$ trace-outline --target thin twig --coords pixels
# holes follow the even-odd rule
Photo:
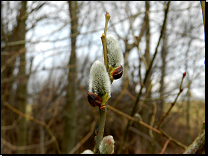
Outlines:
[[[163,148],[159,154],[163,154],[165,151],[169,142],[170,142],[170,139],[168,139],[165,143],[163,147]]]
[[[69,153],[70,154],[74,154],[74,152],[80,148],[82,144],[83,145],[85,143],[94,132],[94,131],[96,124],[96,122],[98,121],[94,120],[91,126],[90,132],[74,147]]]
[[[129,116],[128,114],[124,113],[113,107],[109,105],[107,105],[108,108],[113,111],[125,117],[130,120],[138,123],[156,132],[159,134],[162,134],[159,130],[151,126],[150,126],[142,121],[143,120],[138,120],[133,117]]]
[[[58,111],[59,101],[56,101],[56,102],[55,106],[56,104],[55,108],[54,113],[51,119],[48,123],[47,127],[49,128],[51,125],[54,119],[57,114]]]
[[[178,141],[169,136],[169,135],[160,129],[160,130],[157,129],[147,124],[141,120],[138,120],[133,117],[130,116],[122,112],[117,109],[112,107],[113,106],[107,105],[108,108],[117,113],[123,116],[124,117],[125,117],[130,120],[138,123],[144,126],[149,129],[150,129],[155,132],[165,137],[177,145],[183,148],[184,149],[185,149],[187,148],[188,147]]]
[[[107,11],[106,10],[105,19],[105,25],[104,34],[102,34],[101,39],[102,39],[103,49],[104,57],[104,61],[106,68],[107,72],[108,71],[108,67],[107,54],[107,47],[106,40],[107,30],[108,22],[110,18],[111,17]]]
[[[100,117],[99,126],[98,135],[96,136],[95,143],[96,141],[94,148],[94,153],[97,154],[99,153],[99,147],[101,140],[102,142],[103,137],[105,124],[107,109],[107,107],[101,107],[103,108],[99,108],[100,113]],[[108,72],[108,68],[107,51],[106,37],[108,22],[110,18],[110,16],[108,12],[106,10],[105,19],[105,27],[104,32],[101,37],[103,46],[103,48],[104,62],[106,67],[106,71]],[[103,105],[107,105],[107,101],[106,103]]]
[[[201,1],[202,13],[203,17],[204,29],[204,33],[205,31],[205,2],[203,1]]]
[[[16,119],[18,120],[16,120],[10,125],[2,126],[1,124],[1,131],[4,130],[9,130],[15,128],[15,127],[17,124],[22,118],[22,116],[20,116]]]
[[[107,55],[107,48],[106,39],[106,35],[103,33],[101,37],[103,48],[104,64],[105,63],[106,69],[108,72],[108,68]]]
[[[135,113],[137,109],[138,103],[140,99],[144,85],[145,85],[150,72],[152,68],[153,63],[157,54],[159,45],[160,43],[161,38],[162,38],[164,30],[163,32],[163,30],[165,26],[167,18],[167,16],[169,8],[170,0],[167,4],[167,8],[165,10],[165,14],[163,24],[161,30],[160,36],[158,41],[156,49],[151,62],[149,66],[147,72],[146,70],[145,78],[138,94],[135,101],[130,115],[133,116]],[[124,134],[124,136],[119,148],[118,154],[120,154],[123,149],[123,147],[126,141],[128,130],[130,125],[130,121],[129,119],[125,129]]]
[[[11,110],[21,116],[32,121],[33,121],[38,124],[43,126],[44,127],[45,127],[49,134],[52,138],[54,142],[56,147],[59,154],[61,154],[61,150],[60,149],[57,141],[56,138],[53,133],[47,126],[45,122],[40,121],[36,119],[31,116],[24,113],[23,113],[12,106],[7,102],[4,102],[5,107],[6,106]]]
[[[39,144],[35,144],[26,146],[16,146],[10,143],[3,138],[1,137],[2,144],[13,150],[27,150],[31,149],[38,148],[42,145]],[[55,140],[51,139],[47,141],[45,143],[44,141],[44,146],[48,145],[54,142],[54,141]]]
[[[184,72],[182,78],[179,89],[179,91],[174,101],[171,105],[167,112],[165,113],[167,114],[163,114],[163,115],[157,126],[157,129],[159,129],[161,124],[162,124],[165,118],[169,115],[171,110],[172,110],[173,106],[175,105],[178,98],[182,92],[183,91],[182,86],[182,84],[186,74]]]
[[[25,50],[27,49],[23,48],[18,51],[18,52],[11,56],[1,68],[1,73],[5,70],[7,65],[13,61],[15,59],[17,59],[15,58],[21,54],[25,53],[27,51]]]
[[[157,110],[157,105],[155,101],[153,103],[153,114],[150,122],[150,126],[154,127],[153,126],[155,121],[155,118]],[[153,139],[154,137],[154,136],[151,129],[149,130],[149,134]]]
[[[176,140],[171,137],[166,133],[162,130],[160,128],[159,130],[162,134],[164,136],[169,139],[171,139],[169,140],[175,143],[175,144],[181,147],[186,150],[187,148],[187,146]]]

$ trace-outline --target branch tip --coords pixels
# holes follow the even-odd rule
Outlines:
[[[186,72],[183,73],[183,79],[186,75]]]

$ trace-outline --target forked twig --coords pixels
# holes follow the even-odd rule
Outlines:
[[[183,81],[186,75],[186,72],[184,72],[182,78],[179,89],[179,91],[174,101],[171,105],[167,112],[165,113],[167,114],[163,114],[163,115],[157,126],[157,129],[159,129],[161,124],[162,124],[165,118],[169,115],[171,110],[172,110],[173,106],[175,105],[178,98],[182,92],[183,91],[182,86]]]
[[[135,113],[137,109],[138,103],[140,100],[140,99],[144,85],[145,85],[148,77],[153,65],[153,63],[157,54],[159,45],[160,43],[161,38],[162,40],[163,33],[164,31],[163,30],[165,26],[167,18],[168,10],[169,10],[170,0],[167,4],[167,7],[165,11],[163,24],[161,30],[160,36],[156,47],[155,52],[149,66],[147,71],[146,72],[144,80],[142,84],[143,84],[140,89],[139,93],[138,93],[135,101],[130,115],[133,116]],[[126,141],[128,130],[130,126],[130,121],[129,119],[125,129],[124,134],[124,136],[120,145],[118,153],[119,155],[123,149],[123,147]]]

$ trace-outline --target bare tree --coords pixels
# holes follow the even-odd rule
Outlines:
[[[90,107],[87,97],[90,67],[95,60],[102,60],[102,42],[100,38],[103,32],[105,12],[108,11],[111,17],[108,26],[107,34],[113,34],[118,40],[124,55],[124,72],[121,80],[116,81],[112,86],[112,96],[109,100],[104,135],[113,135],[115,142],[115,153],[182,153],[198,134],[203,121],[204,109],[204,101],[197,101],[195,96],[196,90],[203,92],[205,88],[204,79],[204,52],[203,25],[201,15],[201,7],[199,2],[171,2],[167,19],[162,34],[161,30],[168,2],[111,2],[96,2],[92,1],[88,2],[11,2],[1,1],[1,92],[2,112],[1,127],[2,153],[24,153],[28,154],[43,153],[80,153],[87,149],[94,149],[94,131],[99,118],[99,113],[97,109]],[[126,139],[123,145],[121,141],[125,134]],[[158,38],[161,34],[160,43],[157,48]],[[186,78],[181,78],[186,70]],[[116,83],[122,83],[121,87],[117,87]],[[155,49],[157,49],[157,55],[154,55]],[[124,147],[120,152],[119,147]],[[125,129],[127,122],[129,127]],[[20,128],[24,129],[21,134]],[[147,67],[152,66],[151,70]],[[154,56],[154,62],[151,61]]]
[[[77,75],[76,46],[77,29],[78,25],[78,15],[77,17],[78,10],[78,6],[76,1],[70,1],[68,2],[70,15],[71,23],[71,33],[70,31],[71,37],[71,49],[70,60],[68,64],[70,67],[70,65],[74,67],[72,68],[70,68],[68,76],[68,84],[66,98],[66,108],[64,120],[64,128],[63,147],[63,152],[65,153],[69,153],[75,145],[76,141],[77,127],[77,101]]]

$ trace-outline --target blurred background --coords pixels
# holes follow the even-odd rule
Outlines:
[[[117,39],[124,56],[124,72],[122,78],[113,82],[111,97],[107,104],[124,113],[130,115],[134,102],[142,84],[147,69],[153,57],[161,32],[167,1],[138,2],[134,1],[117,1],[113,2],[101,1],[72,1],[68,2],[30,1],[1,1],[1,154],[31,154],[80,153],[87,149],[93,150],[94,144],[94,130],[99,121],[99,110],[90,106],[87,99],[90,66],[96,60],[103,60],[103,47],[100,37],[104,31],[106,10],[110,13],[111,18],[108,24],[107,34],[113,34]],[[153,66],[142,93],[137,111],[141,116],[143,122],[155,127],[174,101],[178,93],[181,80],[184,72],[187,73],[182,85],[183,91],[172,110],[162,124],[162,129],[171,137],[187,146],[191,144],[199,133],[205,117],[205,73],[204,62],[205,58],[204,31],[201,6],[200,2],[192,1],[170,2],[166,24],[163,30],[163,34]],[[129,154],[150,153],[160,153],[167,139],[163,136],[151,131],[139,123],[133,122],[129,129],[128,135],[123,153]],[[117,154],[128,119],[108,108],[104,136],[111,135],[115,138],[115,152]],[[170,141],[164,153],[184,153],[183,148]]]

